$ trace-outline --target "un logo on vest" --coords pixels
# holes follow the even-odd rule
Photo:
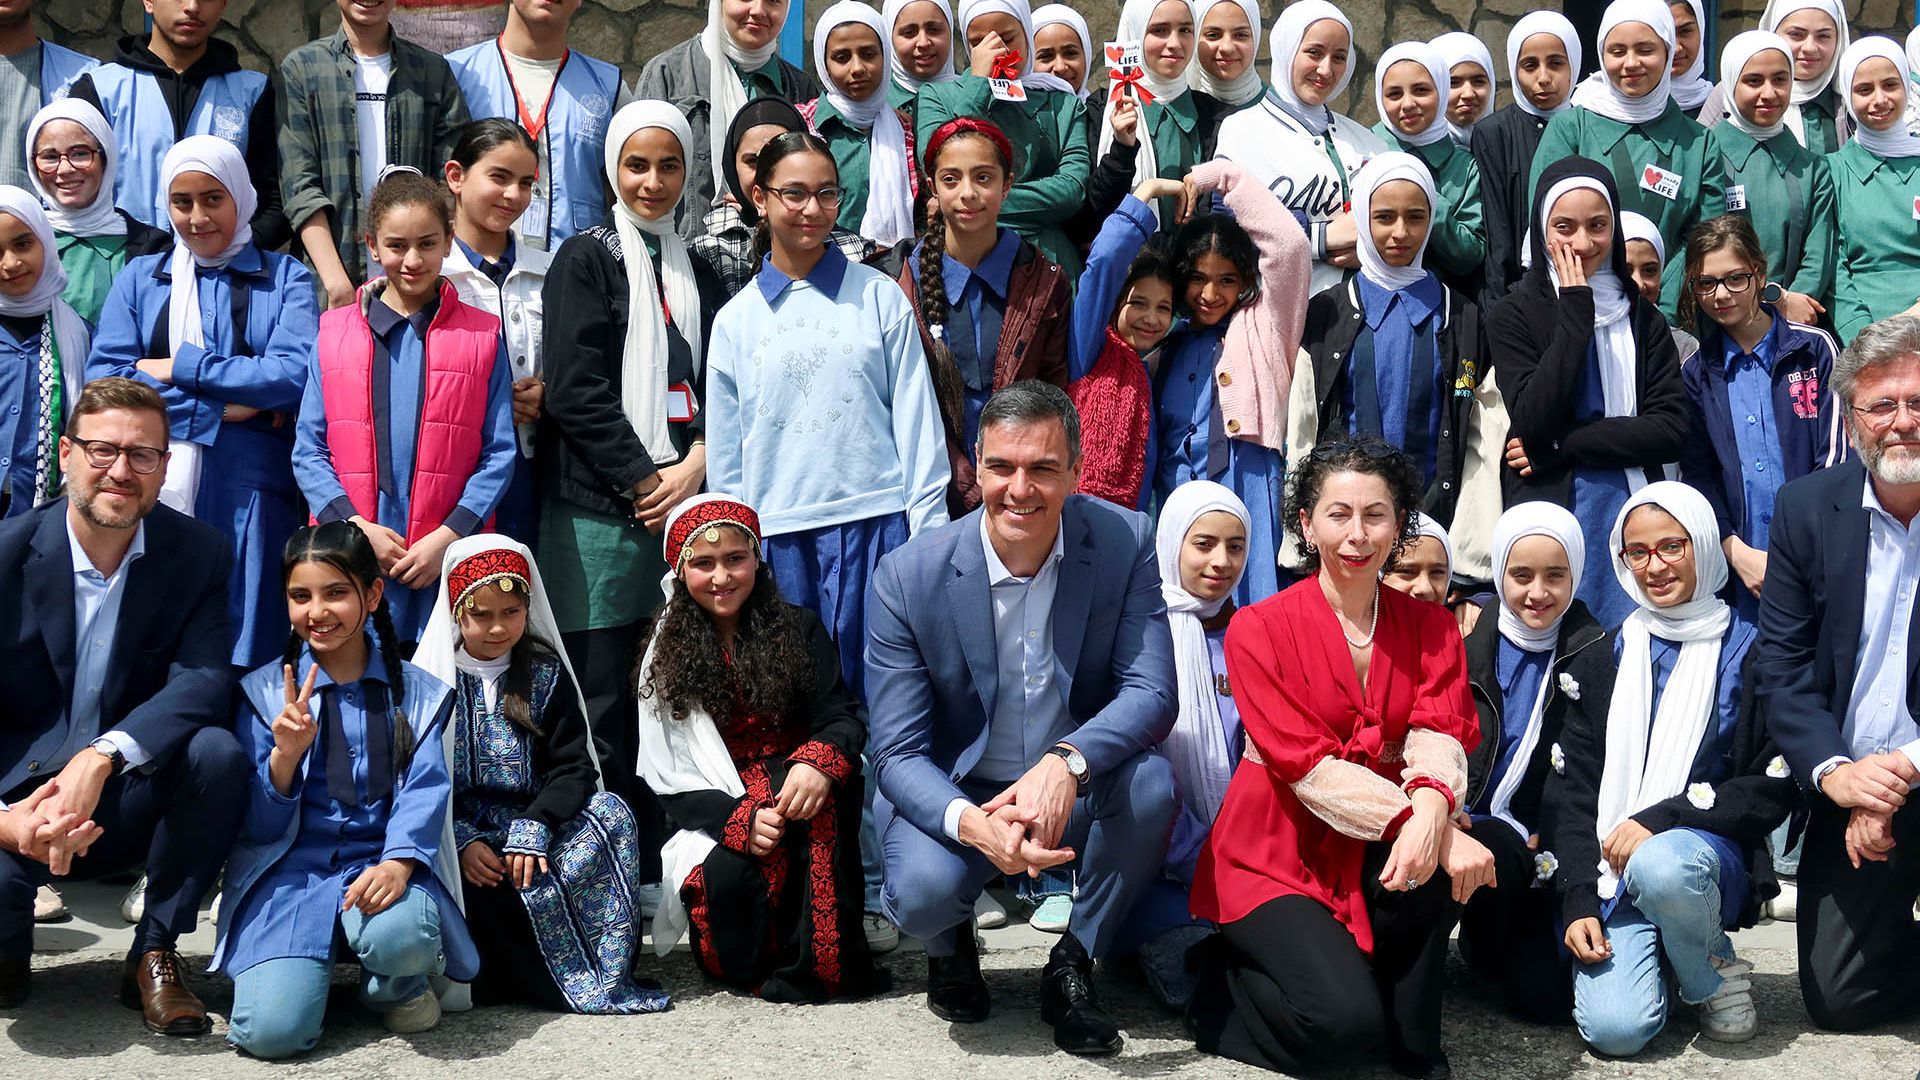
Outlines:
[[[238,106],[222,105],[214,108],[211,123],[211,134],[238,145],[241,141],[246,123],[245,114]]]
[[[604,129],[611,113],[611,101],[605,94],[591,93],[578,99],[578,108],[596,129]]]

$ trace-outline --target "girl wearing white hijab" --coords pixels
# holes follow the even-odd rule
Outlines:
[[[1609,164],[1622,209],[1639,212],[1657,224],[1668,249],[1679,250],[1694,224],[1725,211],[1725,180],[1720,157],[1707,153],[1705,131],[1673,102],[1671,93],[1674,34],[1672,15],[1663,0],[1616,0],[1607,7],[1599,32],[1602,68],[1574,89],[1574,109],[1553,118],[1535,156],[1530,189],[1538,193],[1542,170],[1563,158],[1577,155]],[[1662,308],[1670,313],[1676,312],[1681,284],[1679,269],[1670,267],[1662,284]]]
[[[1426,167],[1411,154],[1391,150],[1372,159],[1353,177],[1353,216],[1359,223],[1360,274],[1314,296],[1309,302],[1301,344],[1312,364],[1298,363],[1290,391],[1287,429],[1289,470],[1297,469],[1316,444],[1370,434],[1405,449],[1421,472],[1422,503],[1440,525],[1451,525],[1463,500],[1482,499],[1498,505],[1497,446],[1504,441],[1506,422],[1497,398],[1487,398],[1479,380],[1489,369],[1481,316],[1469,295],[1449,288],[1423,263],[1438,198]],[[1452,567],[1462,580],[1484,580],[1486,565]],[[1289,548],[1285,557],[1290,566],[1299,564],[1299,553]]]
[[[890,81],[888,85],[888,100],[891,105],[911,111],[919,88],[928,83],[947,83],[957,80],[954,18],[950,0],[886,0],[880,13],[890,40]]]
[[[628,744],[630,670],[614,656],[635,654],[642,625],[657,605],[662,567],[655,535],[674,505],[698,490],[705,479],[704,405],[707,328],[726,296],[704,259],[693,259],[673,227],[673,208],[696,175],[686,168],[661,168],[673,158],[688,162],[693,138],[686,116],[667,102],[646,100],[625,105],[610,121],[603,168],[614,197],[611,228],[598,228],[564,242],[545,275],[547,382],[545,409],[570,437],[553,440],[542,513],[541,548],[551,578],[553,609],[570,654],[577,660],[594,730],[616,747]],[[634,761],[629,756],[607,763],[610,789],[633,800]]]
[[[1352,24],[1344,13],[1326,0],[1301,0],[1286,7],[1276,20],[1271,32],[1272,85],[1260,104],[1230,115],[1220,125],[1219,156],[1236,162],[1254,180],[1276,193],[1288,210],[1306,223],[1314,260],[1309,292],[1317,293],[1343,280],[1347,270],[1358,268],[1356,217],[1348,212],[1353,174],[1370,158],[1388,149],[1373,131],[1334,110],[1332,104],[1346,90],[1354,65]]]
[[[1034,38],[1028,0],[963,0],[958,10],[957,31],[967,42],[966,72],[955,82],[926,84],[920,88],[915,114],[915,146],[924,147],[943,124],[963,116],[984,117],[997,125],[1018,148],[1015,183],[1003,206],[1002,221],[1036,246],[1074,280],[1083,265],[1080,249],[1069,237],[1065,226],[1086,205],[1094,160],[1086,106],[1072,85],[1052,74],[1033,70]],[[997,69],[1019,83],[1024,101],[996,98],[989,79]]]
[[[1714,514],[1705,497],[1683,483],[1661,482],[1646,486],[1622,507],[1609,536],[1617,585],[1633,599],[1634,610],[1618,631],[1613,651],[1617,675],[1605,663],[1576,665],[1571,677],[1581,698],[1607,704],[1568,715],[1544,801],[1545,830],[1557,854],[1557,881],[1567,948],[1575,958],[1574,1018],[1587,1045],[1610,1057],[1634,1055],[1663,1028],[1668,1012],[1666,981],[1643,974],[1664,966],[1673,972],[1681,1000],[1698,1004],[1702,1035],[1733,1043],[1752,1037],[1758,1025],[1745,962],[1737,959],[1725,930],[1753,924],[1762,901],[1777,888],[1768,873],[1756,873],[1755,852],[1798,800],[1793,781],[1780,766],[1750,703],[1746,661],[1759,633],[1717,596],[1729,577]],[[1558,688],[1572,696],[1567,676]]]
[[[1723,121],[1708,129],[1709,150],[1723,162],[1727,175],[1727,210],[1744,210],[1761,241],[1770,279],[1782,289],[1774,305],[1788,320],[1816,325],[1832,300],[1838,239],[1835,234],[1837,193],[1829,160],[1807,149],[1789,132],[1785,121],[1793,88],[1793,58],[1788,46],[1778,35],[1751,29],[1732,38],[1722,50],[1719,89],[1727,111]]]
[[[1064,4],[1056,3],[1034,9],[1035,65],[1042,65],[1051,56],[1055,62],[1047,69],[1071,85],[1077,83],[1075,93],[1084,102],[1090,102],[1093,70],[1097,57],[1088,26],[1079,12]],[[1079,62],[1076,75],[1070,77],[1071,64],[1061,62],[1062,51],[1068,43],[1057,35],[1046,34],[1047,30],[1056,27],[1064,28],[1072,37],[1071,44],[1079,50]],[[1053,48],[1042,42],[1043,35],[1049,41],[1059,42]]]
[[[676,220],[682,237],[690,240],[700,235],[704,218],[714,200],[727,190],[726,169],[730,167],[724,142],[735,115],[749,100],[772,95],[796,104],[819,98],[823,87],[810,75],[779,56],[779,43],[793,0],[780,0],[751,9],[739,23],[729,22],[723,0],[708,0],[706,25],[700,33],[655,57],[646,64],[634,89],[635,98],[669,101],[682,110],[693,133],[686,149],[687,188]]]
[[[1426,265],[1471,296],[1476,295],[1487,255],[1478,165],[1464,143],[1452,137],[1451,122],[1447,119],[1448,67],[1438,45],[1407,41],[1388,48],[1375,67],[1375,102],[1381,121],[1373,128],[1387,143],[1420,159],[1430,174],[1437,193]]]
[[[1381,580],[1387,586],[1407,594],[1433,603],[1446,604],[1450,590],[1449,586],[1454,558],[1452,541],[1446,526],[1422,510],[1416,514],[1416,535],[1381,573]]]
[[[1676,51],[1672,59],[1671,88],[1673,99],[1687,115],[1697,118],[1715,87],[1714,83],[1705,77],[1706,63],[1705,44],[1707,20],[1700,0],[1671,0],[1667,6],[1676,26]],[[1691,53],[1687,51],[1687,42],[1691,42]],[[1683,69],[1680,62],[1683,58],[1687,61]]]
[[[880,15],[860,0],[841,0],[822,13],[814,28],[813,49],[816,74],[827,89],[821,97],[800,107],[813,130],[828,142],[836,161],[844,195],[838,211],[837,224],[889,248],[914,234],[913,200],[916,189],[912,147],[907,137],[908,117],[890,104],[886,81],[897,63],[892,52],[892,35]],[[836,68],[843,72],[838,82],[833,74]]]
[[[9,252],[4,261],[35,267],[0,289],[0,369],[13,373],[6,387],[7,407],[18,420],[13,426],[8,467],[0,477],[0,518],[20,515],[56,497],[62,482],[57,443],[81,384],[91,341],[87,325],[61,297],[67,283],[52,226],[35,198],[20,188],[0,185],[0,249]],[[16,246],[23,231],[32,237],[32,244]]]
[[[1851,43],[1849,24],[1843,5],[1836,0],[1769,0],[1759,22],[1760,29],[1777,34],[1786,42],[1794,61],[1794,86],[1784,123],[1799,142],[1815,154],[1830,154],[1845,144],[1855,123],[1845,106],[1847,92],[1836,74],[1840,59]]]
[[[1513,91],[1513,103],[1492,113],[1475,126],[1472,153],[1480,172],[1480,187],[1488,250],[1482,305],[1489,310],[1524,274],[1523,249],[1530,209],[1529,186],[1535,152],[1551,118],[1571,107],[1569,98],[1583,56],[1578,34],[1569,20],[1558,12],[1534,11],[1519,19],[1506,39],[1506,68]]]
[[[1916,235],[1910,211],[1914,192],[1920,191],[1920,137],[1905,124],[1904,111],[1910,85],[1904,49],[1889,38],[1865,37],[1849,46],[1837,66],[1837,83],[1856,126],[1849,141],[1828,158],[1836,194],[1837,263],[1835,269],[1833,321],[1841,341],[1850,340],[1869,324],[1894,315],[1908,313],[1920,291],[1920,235]]]
[[[1468,759],[1468,792],[1463,801],[1473,837],[1495,854],[1496,880],[1509,887],[1475,892],[1459,926],[1472,967],[1504,990],[1509,1010],[1533,1022],[1563,1022],[1571,1005],[1569,966],[1559,947],[1558,906],[1550,889],[1527,887],[1550,880],[1556,859],[1551,836],[1542,835],[1541,800],[1553,769],[1562,729],[1570,714],[1607,707],[1605,701],[1579,693],[1588,665],[1611,665],[1606,632],[1572,592],[1584,569],[1585,548],[1578,521],[1563,506],[1527,501],[1503,512],[1493,532],[1493,580],[1497,601],[1494,617],[1483,618],[1466,638],[1468,672],[1482,731],[1482,741]]]
[[[1566,505],[1581,523],[1588,550],[1602,551],[1618,509],[1632,492],[1665,474],[1666,464],[1678,460],[1689,429],[1689,413],[1670,326],[1659,311],[1641,299],[1630,283],[1611,174],[1597,161],[1576,157],[1554,163],[1542,176],[1530,243],[1538,255],[1528,277],[1488,315],[1488,338],[1512,430],[1504,452],[1509,492]],[[1604,625],[1616,624],[1631,609],[1602,563],[1590,561],[1577,592]]]
[[[233,542],[236,562],[230,609],[236,637],[232,662],[247,671],[278,654],[287,637],[281,602],[281,547],[305,517],[292,467],[294,429],[318,335],[316,292],[310,273],[298,260],[256,246],[249,223],[257,203],[245,161],[233,144],[216,136],[190,136],[174,145],[161,162],[161,198],[171,197],[172,251],[133,258],[117,278],[102,307],[87,371],[88,380],[109,375],[133,377],[159,387],[170,408],[172,453],[160,501],[218,527]]]
[[[1620,215],[1619,232],[1629,269],[1629,283],[1643,301],[1651,305],[1659,305],[1661,279],[1667,260],[1665,243],[1654,223],[1640,214],[1628,210]],[[1676,325],[1671,332],[1678,355],[1683,365],[1699,350],[1699,340],[1692,334]]]
[[[1229,115],[1254,106],[1263,98],[1269,88],[1256,67],[1263,30],[1263,17],[1258,0],[1195,0],[1196,36],[1196,58],[1188,70],[1188,83],[1196,91],[1202,161],[1216,156],[1220,124]]]
[[[1920,75],[1916,73],[1920,68],[1920,26],[1916,26],[1906,37],[1905,48],[1909,70],[1909,98],[1906,113],[1910,127],[1920,120],[1920,82],[1916,82]]]
[[[1456,31],[1440,35],[1431,42],[1449,73],[1447,116],[1447,126],[1455,142],[1464,149],[1470,149],[1473,132],[1477,124],[1491,114],[1498,87],[1491,51],[1473,34]]]
[[[62,298],[90,323],[97,320],[111,282],[131,257],[167,248],[171,242],[165,233],[139,222],[115,206],[113,195],[118,153],[114,130],[95,106],[76,98],[63,98],[42,108],[27,125],[25,140],[28,175],[47,212],[67,281]],[[77,158],[87,159],[84,167],[75,163]]]
[[[1116,111],[1125,106],[1138,111],[1130,139],[1135,149],[1133,170],[1121,194],[1152,178],[1182,179],[1199,159],[1198,112],[1186,77],[1194,59],[1195,37],[1194,9],[1190,0],[1126,0],[1120,14],[1117,33],[1119,41],[1143,43],[1139,87],[1151,95],[1151,103],[1142,106],[1134,96],[1106,102],[1096,159],[1105,158],[1120,136],[1115,127]],[[1154,205],[1156,216],[1164,220],[1166,207]]]

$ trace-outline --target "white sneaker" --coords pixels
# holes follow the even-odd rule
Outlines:
[[[1029,918],[1029,924],[1033,929],[1050,933],[1065,933],[1069,928],[1072,914],[1073,902],[1072,897],[1063,894],[1044,897]]]
[[[898,947],[900,939],[899,930],[894,924],[883,916],[869,911],[863,915],[863,928],[867,943],[871,952],[878,954],[892,951]]]
[[[473,1007],[470,983],[456,982],[442,974],[429,976],[429,985],[432,992],[439,1002],[441,1013],[456,1013],[470,1011]]]
[[[136,924],[140,922],[144,914],[148,881],[147,875],[143,873],[126,895],[120,907],[121,916],[128,924]]]
[[[36,891],[33,912],[34,923],[60,922],[67,919],[70,913],[60,894],[51,885],[42,885]]]
[[[1700,1006],[1700,1026],[1702,1035],[1719,1042],[1743,1042],[1752,1038],[1757,1030],[1757,1011],[1752,997],[1750,976],[1752,964],[1741,959],[1726,960],[1711,956],[1711,963],[1724,979],[1721,987]]]
[[[975,904],[974,913],[976,926],[981,929],[992,929],[1004,926],[1008,920],[1008,914],[1004,906],[987,891],[983,890]]]
[[[1765,903],[1762,910],[1762,916],[1779,921],[1794,922],[1797,918],[1797,884],[1791,880],[1781,878],[1779,885],[1781,890],[1779,894]]]
[[[435,1028],[441,1019],[442,1010],[438,999],[432,989],[427,989],[384,1014],[384,1024],[389,1031],[399,1034],[411,1034],[424,1032]]]

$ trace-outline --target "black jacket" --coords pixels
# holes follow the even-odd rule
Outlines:
[[[1508,105],[1475,125],[1470,149],[1480,171],[1482,201],[1488,253],[1481,296],[1482,307],[1489,308],[1508,293],[1525,276],[1519,255],[1528,230],[1528,183],[1535,154],[1548,122],[1515,105]]]
[[[1536,498],[1571,505],[1574,468],[1647,469],[1649,481],[1661,478],[1660,467],[1679,459],[1689,432],[1688,405],[1681,377],[1680,362],[1665,315],[1633,291],[1621,242],[1612,247],[1613,272],[1627,285],[1630,323],[1637,346],[1638,415],[1576,422],[1574,418],[1595,332],[1593,293],[1586,285],[1556,290],[1548,273],[1549,259],[1538,256],[1524,281],[1494,308],[1487,321],[1493,361],[1507,405],[1511,437],[1522,441],[1531,465],[1531,475],[1523,477],[1510,467],[1502,471],[1507,505]],[[1602,183],[1613,206],[1618,206],[1617,189],[1605,167],[1577,155],[1553,164],[1542,174],[1530,232],[1535,252],[1546,251],[1539,205],[1558,181],[1576,175]]]
[[[248,119],[247,142],[242,150],[257,197],[257,207],[251,223],[255,243],[267,251],[284,249],[292,237],[292,228],[282,209],[277,138],[276,87],[270,76]],[[187,122],[198,100],[202,85],[210,77],[241,70],[236,46],[218,38],[210,39],[206,52],[184,72],[176,73],[151,50],[147,36],[130,35],[120,38],[112,62],[153,76],[167,101],[176,141],[185,136]],[[101,109],[101,101],[90,74],[83,74],[69,87],[69,95]]]
[[[1556,681],[1576,658],[1594,649],[1611,657],[1610,637],[1579,599],[1573,600],[1563,619],[1553,659],[1547,670],[1541,728],[1535,746],[1524,767],[1524,775],[1509,804],[1512,815],[1541,835],[1541,850],[1554,850],[1554,837],[1542,832],[1541,805],[1543,790],[1551,768],[1551,753],[1571,713],[1586,714],[1583,722],[1593,727],[1604,723],[1605,697],[1569,697]],[[1482,740],[1468,759],[1468,789],[1461,806],[1477,805],[1486,794],[1501,751],[1503,696],[1497,672],[1498,608],[1490,605],[1465,641],[1469,686],[1478,712]],[[1601,716],[1590,715],[1597,706]]]
[[[628,281],[615,230],[596,226],[563,242],[544,278],[547,374],[544,408],[537,432],[535,461],[544,492],[598,513],[632,519],[632,488],[658,469],[624,412],[621,404],[622,358],[628,315]],[[676,326],[669,323],[668,383],[691,385],[697,402],[705,402],[705,356],[696,357]],[[712,319],[728,298],[723,284],[703,258],[690,254],[701,297],[702,341],[709,341]],[[691,422],[670,424],[674,446],[682,455],[704,429],[704,417],[697,409]],[[688,313],[673,312],[676,322]]]
[[[1435,476],[1423,499],[1422,509],[1444,525],[1451,525],[1466,456],[1468,425],[1474,421],[1474,387],[1488,369],[1488,343],[1482,327],[1480,311],[1470,298],[1444,285],[1444,316],[1434,339],[1446,364],[1440,431],[1434,433]],[[1345,438],[1349,419],[1344,410],[1348,365],[1354,345],[1365,325],[1353,277],[1310,298],[1301,342],[1312,360],[1317,403],[1318,427],[1315,444]]]

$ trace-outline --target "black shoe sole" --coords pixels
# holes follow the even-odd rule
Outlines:
[[[934,1015],[942,1020],[950,1023],[973,1024],[985,1022],[990,1016],[991,1010],[990,1003],[984,1004],[977,1010],[967,1009],[954,1009],[937,1003],[930,994],[928,1001],[928,1008]]]
[[[178,1020],[169,1025],[157,1025],[146,1018],[143,1006],[136,992],[121,988],[120,1001],[123,1006],[141,1012],[143,1026],[152,1033],[173,1037],[200,1037],[212,1032],[212,1020],[204,1014],[196,1020],[190,1018]]]

